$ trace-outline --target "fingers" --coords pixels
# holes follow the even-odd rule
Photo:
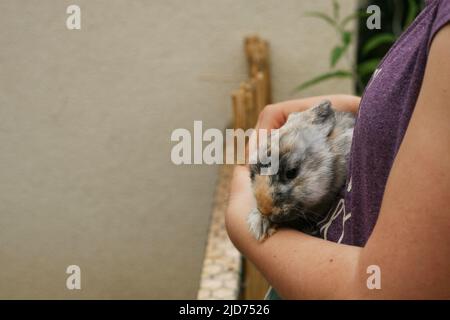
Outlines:
[[[282,126],[285,122],[284,115],[282,111],[278,105],[267,105],[261,112],[258,117],[257,124],[256,122],[255,128],[250,137],[249,142],[246,146],[246,164],[252,155],[254,155],[257,151],[259,132],[262,129],[270,131],[272,129],[276,129]]]
[[[267,106],[263,109],[259,115],[258,120],[256,126],[256,130],[262,129],[266,129],[268,130],[273,129],[277,129],[282,126],[285,122],[287,118],[285,113],[283,109],[283,104],[273,104]]]
[[[258,120],[255,126],[255,130],[253,131],[248,143],[246,147],[246,159],[250,159],[256,155],[258,148],[258,144],[259,130],[268,130],[262,134],[270,133],[270,130],[280,128],[286,121],[287,117],[283,109],[283,103],[275,104],[267,105],[261,112],[258,117]]]

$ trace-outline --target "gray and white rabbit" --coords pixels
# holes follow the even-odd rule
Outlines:
[[[317,223],[325,217],[346,180],[348,158],[351,146],[355,118],[352,113],[335,111],[332,107],[330,101],[327,100],[303,112],[291,113],[286,122],[279,130],[279,141],[278,146],[270,144],[264,152],[273,152],[272,148],[279,147],[279,168],[277,173],[272,175],[261,175],[260,169],[265,165],[259,161],[255,164],[250,165],[250,174],[257,207],[249,213],[247,221],[251,232],[255,238],[261,241],[274,233],[278,227],[291,227],[310,234],[318,234]]]

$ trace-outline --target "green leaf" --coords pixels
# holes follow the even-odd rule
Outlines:
[[[396,39],[395,35],[388,33],[384,33],[373,36],[369,39],[365,44],[362,49],[362,54],[365,55],[367,54],[374,49],[383,44],[390,44],[394,43]]]
[[[333,14],[335,21],[338,21],[339,19],[339,12],[340,8],[339,4],[337,0],[333,0]]]
[[[339,46],[335,46],[337,47],[334,47],[331,53],[330,62],[331,67],[334,67],[342,56],[345,50],[344,47]]]
[[[330,59],[330,63],[331,67],[334,67],[342,57],[348,48],[352,38],[352,33],[347,31],[343,31],[342,34],[342,46],[338,46],[334,47],[331,53]]]
[[[359,76],[362,77],[372,74],[376,69],[380,62],[380,60],[379,58],[375,58],[363,62],[358,65],[357,67],[357,71]]]
[[[343,31],[342,34],[342,41],[344,45],[344,46],[348,46],[350,43],[352,39],[352,33],[348,31]]]
[[[407,16],[405,22],[404,28],[406,29],[412,22],[414,20],[418,13],[419,9],[415,0],[408,0],[408,9]]]
[[[326,73],[325,73],[305,82],[295,88],[294,91],[301,91],[307,88],[308,87],[315,85],[326,80],[328,80],[334,78],[350,78],[353,76],[351,72],[346,70],[336,70],[338,71],[334,71]]]
[[[342,27],[340,28],[345,28],[346,25],[354,19],[365,18],[369,16],[369,14],[363,11],[357,11],[359,12],[355,12],[343,18],[343,19],[340,25]]]
[[[334,27],[337,27],[337,22],[331,17],[324,13],[320,12],[308,12],[304,15],[310,17],[315,17],[321,19],[329,24]]]

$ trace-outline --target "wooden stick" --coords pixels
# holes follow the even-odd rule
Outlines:
[[[266,89],[264,75],[262,72],[258,72],[255,78],[256,84],[256,88],[255,90],[256,94],[257,114],[259,114],[266,105],[267,103],[267,96],[265,92]]]
[[[235,91],[232,95],[233,108],[234,116],[234,125],[235,129],[244,128],[245,128],[246,118],[244,100],[244,93],[242,89],[240,89]]]

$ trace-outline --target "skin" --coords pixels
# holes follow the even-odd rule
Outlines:
[[[450,25],[446,25],[435,37],[430,50],[422,87],[408,128],[395,160],[388,179],[377,223],[365,247],[349,246],[315,238],[294,230],[282,229],[262,243],[255,240],[249,233],[245,218],[255,204],[247,166],[236,166],[232,182],[229,204],[226,216],[226,225],[229,236],[234,244],[246,257],[252,261],[281,296],[286,299],[450,299],[450,211],[448,202],[450,198],[450,69]],[[356,112],[359,104],[359,98],[345,95],[332,95],[291,101],[269,106],[260,115],[257,128],[279,128],[286,120],[289,113],[303,110],[327,97],[337,109]],[[381,290],[368,290],[366,283],[368,276],[367,267],[371,265],[378,265],[381,270]]]

